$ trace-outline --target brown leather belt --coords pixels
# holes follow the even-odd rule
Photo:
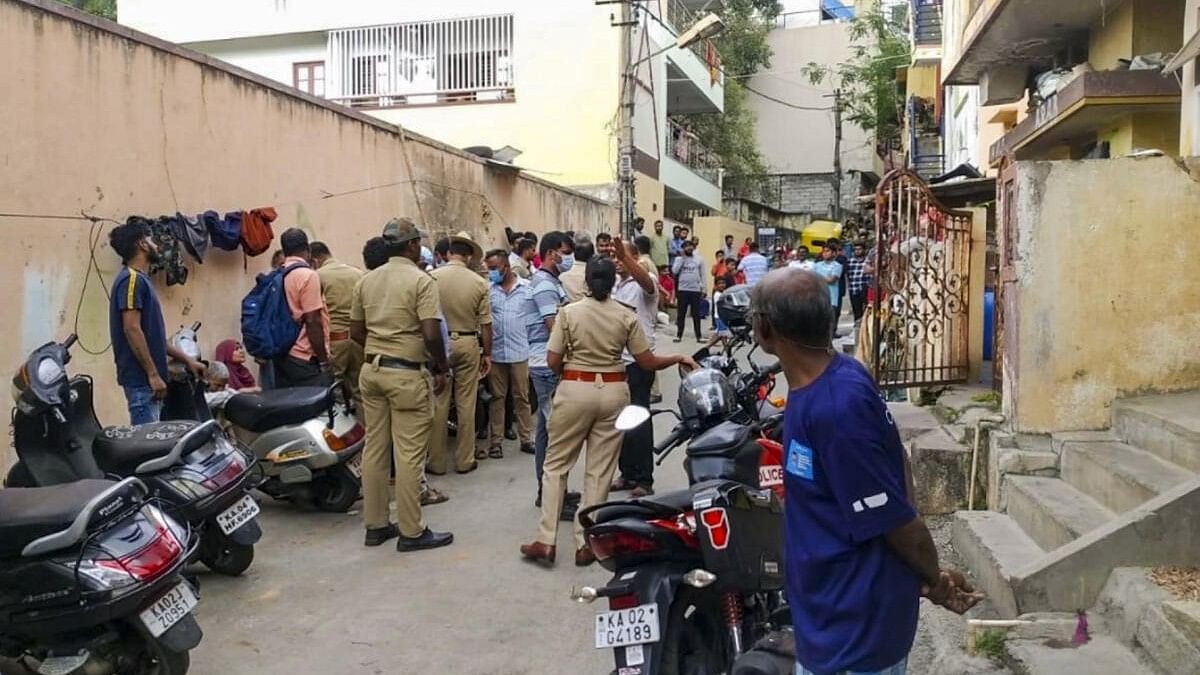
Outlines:
[[[565,370],[562,375],[562,379],[568,381],[573,381],[594,382],[598,375],[601,381],[607,383],[626,382],[626,372],[596,372],[573,370]]]
[[[351,336],[349,330],[342,331],[330,331],[330,342],[339,342],[349,340]]]

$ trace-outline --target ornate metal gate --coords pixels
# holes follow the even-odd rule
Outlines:
[[[873,371],[881,388],[909,387],[965,382],[969,374],[968,333],[969,274],[972,238],[972,213],[950,210],[941,205],[920,177],[906,169],[888,173],[876,191],[876,246],[872,255],[874,297],[872,347]]]

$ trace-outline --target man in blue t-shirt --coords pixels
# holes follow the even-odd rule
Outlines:
[[[962,614],[981,599],[958,571],[940,568],[935,543],[912,505],[906,455],[892,417],[870,375],[857,361],[833,351],[830,338],[833,315],[828,280],[812,272],[786,268],[769,273],[752,293],[755,336],[763,349],[779,358],[790,389],[784,423],[785,467],[786,586],[794,623],[798,675],[869,674],[903,675],[917,627],[919,596]]]
[[[149,269],[159,256],[147,222],[140,220],[132,220],[113,229],[109,236],[110,246],[122,258],[123,267],[114,280],[110,296],[110,333],[117,373],[117,382],[124,390],[132,425],[158,422],[161,410],[161,401],[167,393],[167,356],[182,362],[199,377],[203,376],[205,367],[168,343],[161,307],[150,278]]]

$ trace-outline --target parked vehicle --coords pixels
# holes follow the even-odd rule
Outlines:
[[[200,643],[202,632],[191,612],[198,602],[195,589],[179,575],[193,546],[187,528],[149,501],[147,486],[135,477],[117,482],[89,479],[47,487],[0,489],[0,671],[17,675],[183,675],[189,668],[189,651]]]
[[[685,466],[691,487],[686,490],[596,505],[579,513],[590,547],[604,567],[614,572],[612,580],[602,588],[583,587],[574,596],[583,603],[606,597],[610,610],[598,613],[594,624],[596,648],[613,648],[617,672],[657,675],[724,673],[760,637],[789,622],[783,594],[782,450],[777,442],[763,437],[760,426],[747,420],[737,401],[744,398],[743,388],[755,388],[779,371],[777,366],[732,383],[722,372],[705,367],[683,378],[679,395],[681,421],[667,439],[654,448],[660,462],[676,447],[687,444]],[[628,431],[661,412],[630,406],[623,411],[617,427]]]
[[[340,383],[327,387],[305,387],[277,389],[233,395],[224,405],[223,416],[229,433],[257,459],[255,470],[258,489],[274,498],[312,505],[323,511],[345,513],[353,506],[361,492],[361,452],[365,444],[365,429],[357,419]],[[168,384],[168,402],[163,411],[164,420],[202,420],[211,418],[204,396],[204,385],[182,372]],[[183,329],[175,335],[176,344],[192,344],[198,353],[198,322],[189,329]]]
[[[65,367],[70,360],[70,348],[77,339],[73,335],[62,343],[49,343],[33,351],[13,379],[16,408],[13,414],[14,445],[19,461],[11,468],[5,484],[10,487],[52,486],[87,479],[137,476],[170,516],[187,523],[196,532],[199,543],[193,556],[212,570],[227,575],[240,575],[253,561],[255,544],[262,535],[256,519],[260,508],[248,491],[253,487],[252,458],[234,446],[214,422],[170,421],[137,426],[101,427],[93,406],[93,380],[85,375],[68,379]]]

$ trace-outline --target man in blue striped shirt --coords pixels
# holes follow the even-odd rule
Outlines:
[[[505,429],[505,404],[508,393],[512,391],[514,409],[522,451],[533,454],[531,413],[529,402],[529,350],[527,306],[530,301],[530,282],[520,278],[512,269],[505,251],[498,248],[488,253],[485,260],[489,273],[493,339],[492,357],[493,365],[488,381],[493,397],[489,405],[490,432],[489,437],[489,456],[496,458],[503,456],[501,447]]]
[[[767,273],[770,267],[769,262],[759,251],[759,246],[757,242],[752,241],[749,245],[749,252],[739,263],[738,270],[744,272],[747,286],[752,287],[756,286]]]

